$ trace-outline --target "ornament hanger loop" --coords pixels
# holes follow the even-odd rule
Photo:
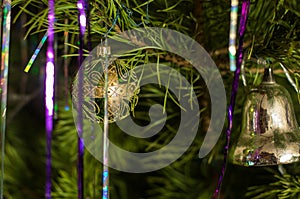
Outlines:
[[[292,77],[291,77],[287,68],[280,62],[278,62],[284,73],[291,86],[293,87],[296,92],[296,93],[300,93],[300,89],[297,86],[295,82]],[[263,67],[265,68],[272,68],[273,66],[271,63],[270,59],[265,59],[261,57],[254,58],[252,57],[247,59],[259,65],[265,66]],[[241,65],[241,76],[244,87],[247,87],[246,75],[245,68],[246,56],[245,56]]]

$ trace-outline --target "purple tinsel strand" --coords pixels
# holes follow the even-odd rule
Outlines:
[[[52,185],[51,180],[51,144],[53,128],[54,103],[54,76],[55,70],[54,37],[54,32],[55,10],[55,0],[49,0],[48,3],[49,4],[48,21],[49,21],[48,34],[47,59],[46,67],[45,80],[45,105],[46,110],[45,114],[46,132],[46,174],[45,197],[47,199],[51,199],[51,189]]]
[[[79,25],[79,61],[78,82],[78,94],[77,92],[78,100],[78,108],[77,106],[78,116],[77,121],[78,133],[79,137],[78,138],[78,163],[77,167],[78,177],[78,199],[83,199],[84,197],[83,190],[83,185],[84,177],[83,172],[84,164],[83,166],[84,156],[84,141],[82,137],[83,131],[83,115],[82,111],[83,95],[83,85],[84,71],[84,67],[82,66],[81,65],[83,61],[83,53],[84,39],[84,35],[86,27],[85,1],[83,0],[78,0],[77,5],[79,13],[78,17]]]
[[[239,39],[239,44],[237,54],[237,68],[234,74],[234,78],[232,86],[232,90],[231,95],[230,104],[228,108],[228,120],[229,122],[228,127],[226,131],[226,143],[224,149],[224,158],[221,170],[221,174],[220,174],[217,187],[212,198],[213,199],[217,199],[215,198],[219,197],[221,185],[222,183],[226,168],[227,159],[229,150],[229,146],[232,128],[233,118],[234,108],[236,100],[236,97],[238,89],[239,78],[240,72],[240,68],[242,63],[243,57],[243,40],[246,28],[247,21],[250,4],[250,0],[243,0],[241,15],[240,21],[239,34],[240,38]]]

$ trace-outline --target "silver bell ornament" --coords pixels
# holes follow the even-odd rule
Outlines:
[[[241,133],[236,144],[233,148],[232,159],[233,163],[243,166],[264,166],[293,163],[300,160],[300,133],[290,95],[284,87],[276,83],[273,75],[272,68],[266,68],[264,74],[262,83],[255,89],[251,90],[245,101],[243,109],[242,124]]]

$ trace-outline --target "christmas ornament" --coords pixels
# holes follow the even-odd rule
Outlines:
[[[250,91],[244,104],[243,112],[242,127],[241,133],[237,143],[234,149],[232,159],[233,163],[244,166],[264,166],[290,163],[299,161],[300,157],[300,134],[299,127],[297,123],[290,95],[285,88],[276,83],[272,72],[272,68],[266,68],[264,74],[263,80],[259,87]]]
[[[48,41],[47,52],[46,54],[47,58],[45,78],[45,104],[46,132],[46,175],[45,198],[47,199],[51,199],[51,189],[52,185],[51,178],[51,169],[52,165],[51,154],[51,146],[53,127],[54,105],[54,90],[55,64],[54,41],[54,20],[55,22],[54,0],[48,0],[49,7],[48,18],[49,23],[48,32]]]
[[[82,120],[88,120],[103,125],[103,170],[102,174],[103,184],[103,191],[102,198],[105,199],[109,198],[109,171],[108,164],[109,159],[108,148],[109,150],[108,142],[109,144],[108,133],[109,123],[117,121],[129,116],[130,112],[132,106],[136,105],[137,95],[139,91],[137,83],[137,78],[135,73],[126,69],[122,64],[121,60],[115,60],[111,55],[110,46],[105,42],[95,48],[95,56],[88,57],[82,65],[80,69],[84,76],[80,76],[79,71],[74,81],[74,85],[72,93],[74,108],[77,113],[76,124],[79,133],[80,133],[78,122],[81,118],[77,117],[82,110]],[[78,95],[80,87],[79,82],[82,77],[82,85],[81,87],[83,96],[79,104],[80,99]],[[83,136],[81,132],[79,135],[83,140]]]
[[[107,44],[107,40],[105,40],[104,46],[100,46],[97,50],[98,50],[98,56],[100,56],[104,58],[103,66],[104,68],[104,93],[104,118],[103,122],[104,126],[103,137],[103,157],[102,162],[103,160],[102,181],[102,199],[109,199],[110,196],[109,191],[109,187],[110,183],[109,178],[109,169],[108,165],[109,157],[109,138],[108,140],[109,133],[109,129],[108,108],[108,103],[109,97],[108,99],[109,78],[109,74],[108,70],[109,64],[109,57],[111,54],[110,48]]]
[[[239,4],[238,0],[231,0],[231,6],[230,19],[230,23],[229,42],[229,48],[228,46],[229,53],[230,69],[231,71],[235,71],[236,69],[236,35],[238,14],[238,4]]]
[[[40,51],[48,37],[48,32],[46,32],[42,38],[40,42],[34,52],[27,65],[24,70],[25,72],[29,72],[30,69],[37,57]]]
[[[78,144],[78,152],[77,157],[78,155],[77,168],[77,179],[78,195],[78,199],[83,199],[84,197],[83,191],[84,183],[84,149],[84,141],[82,136],[83,132],[83,116],[82,109],[83,99],[84,93],[83,95],[84,73],[84,65],[81,65],[83,61],[84,36],[86,28],[86,24],[87,20],[86,21],[85,4],[86,2],[83,0],[78,0],[77,5],[78,10],[79,12],[78,16],[79,26],[79,58],[78,83],[78,94],[77,92],[78,100],[77,108],[78,114],[77,118]]]
[[[87,119],[92,122],[103,124],[103,167],[102,178],[103,182],[102,193],[102,199],[109,199],[109,170],[108,166],[109,156],[108,152],[109,146],[108,132],[109,128],[109,123],[117,121],[129,116],[131,108],[135,106],[137,101],[137,95],[139,91],[137,88],[137,79],[134,72],[128,72],[128,69],[119,64],[120,60],[112,61],[117,59],[111,56],[110,47],[107,43],[107,39],[100,45],[96,47],[96,52],[95,57],[92,51],[83,64],[83,40],[85,27],[87,26],[89,33],[89,23],[84,14],[84,9],[87,7],[82,0],[79,0],[77,4],[79,11],[80,36],[79,61],[81,66],[76,77],[75,77],[72,94],[73,108],[75,108],[76,118],[75,117],[80,143],[83,143],[78,146],[78,198],[83,198],[83,152],[84,148],[83,141],[83,121]],[[114,26],[119,16],[117,15],[114,22],[105,35],[105,39]],[[91,46],[89,40],[89,48]]]
[[[218,180],[218,184],[212,197],[212,199],[215,199],[219,197],[221,187],[225,173],[226,167],[229,151],[229,145],[231,136],[233,119],[234,108],[236,100],[236,95],[237,95],[239,79],[243,57],[243,42],[244,36],[246,29],[247,22],[250,5],[250,0],[243,0],[240,20],[239,31],[239,44],[237,54],[237,60],[236,68],[234,74],[234,79],[232,84],[232,88],[230,102],[228,109],[228,122],[229,122],[228,126],[226,130],[226,141],[224,149],[224,157],[220,175]],[[232,7],[231,12],[235,12],[235,7],[237,3],[232,1]],[[232,65],[233,69],[234,69],[235,65]]]
[[[108,110],[108,121],[111,122],[117,121],[129,116],[130,112],[130,107],[129,103],[132,97],[137,95],[139,90],[136,90],[137,84],[136,76],[133,72],[130,76],[132,82],[126,80],[130,77],[125,77],[118,74],[122,73],[117,71],[117,67],[114,65],[110,65],[107,72],[108,74],[108,86],[107,90]],[[104,79],[101,78],[99,81],[98,86],[92,90],[95,94],[95,99],[97,103],[96,106],[96,112],[99,118],[99,122],[103,122],[103,114],[101,108],[104,99],[104,83],[105,85]]]
[[[110,195],[109,192],[109,170],[108,166],[109,156],[108,149],[109,151],[109,141],[108,137],[109,127],[109,123],[115,121],[120,120],[130,115],[130,107],[129,103],[132,97],[137,95],[138,91],[135,91],[137,87],[137,81],[136,74],[132,72],[130,73],[124,68],[126,72],[122,71],[121,65],[119,69],[116,67],[116,63],[111,63],[109,58],[111,54],[110,48],[107,44],[107,39],[104,44],[97,47],[97,55],[103,61],[100,61],[100,67],[102,64],[102,67],[104,74],[99,74],[96,86],[90,91],[94,94],[93,95],[96,103],[95,104],[97,119],[98,122],[103,123],[104,128],[103,133],[103,166],[102,179],[103,183],[102,192],[102,199],[108,199]]]
[[[6,129],[7,97],[8,76],[9,64],[9,53],[10,41],[11,19],[11,1],[9,0],[4,0],[3,3],[3,26],[1,30],[2,20],[2,11],[0,11],[0,33],[2,38],[1,55],[1,66],[0,64],[1,70],[0,86],[1,102],[0,122],[1,150],[1,163],[0,184],[0,198],[3,198],[3,192],[4,172],[4,168],[5,146],[5,133]]]
[[[99,45],[97,48],[97,58],[90,58],[91,60],[85,62],[85,67],[83,83],[83,92],[84,98],[82,107],[84,119],[103,124],[105,115],[104,111],[105,95],[105,75],[107,74],[108,77],[107,88],[108,122],[110,123],[121,120],[130,115],[130,111],[136,104],[138,98],[137,95],[139,92],[136,74],[132,71],[123,66],[120,60],[113,61],[112,57],[107,59],[107,71],[105,68],[106,62],[104,56],[106,54],[110,54],[110,46]],[[74,85],[72,95],[74,104],[78,104],[78,86],[76,85],[79,79],[77,75],[74,81]]]

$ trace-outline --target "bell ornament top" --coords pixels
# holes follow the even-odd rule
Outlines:
[[[276,83],[275,80],[273,73],[273,69],[270,67],[266,67],[268,68],[265,68],[263,77],[262,82],[262,84],[271,83]]]

